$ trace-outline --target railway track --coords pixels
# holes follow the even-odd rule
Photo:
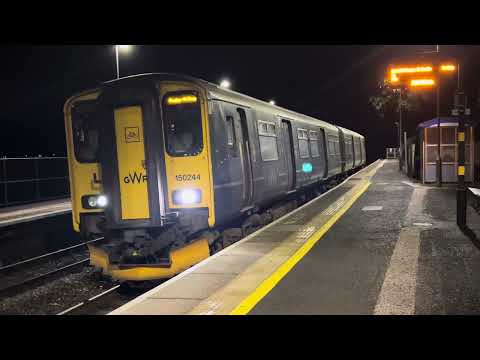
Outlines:
[[[94,296],[71,307],[57,314],[58,315],[94,315],[100,312],[99,307],[109,299],[107,307],[110,309],[112,300],[117,300],[118,296],[117,290],[122,286],[120,285],[116,285],[111,288],[99,294]],[[104,304],[103,308],[106,306]],[[108,312],[108,309],[105,311]]]
[[[66,256],[71,251],[80,249],[91,243],[99,241],[104,237],[100,237],[87,242],[69,247],[4,266],[0,268],[1,279],[0,284],[0,298],[13,296],[32,287],[39,285],[66,273],[72,272],[83,267],[89,263],[89,259],[88,254],[79,259],[73,256],[68,263],[60,266],[53,265],[48,263]],[[34,264],[41,262],[41,264],[35,267]]]
[[[146,282],[140,287],[131,288],[124,284],[118,284],[111,287],[107,290],[78,303],[56,314],[59,315],[105,315],[110,312],[130,301],[156,286],[158,286],[160,282]]]

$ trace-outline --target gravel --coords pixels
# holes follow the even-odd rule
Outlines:
[[[56,314],[112,287],[114,283],[105,278],[99,279],[98,274],[92,267],[88,266],[76,273],[72,273],[47,283],[11,297],[0,300],[0,314],[5,315],[49,315]]]

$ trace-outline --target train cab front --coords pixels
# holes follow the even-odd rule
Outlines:
[[[209,242],[198,234],[214,225],[213,191],[209,150],[206,94],[201,87],[193,83],[178,81],[155,81],[155,79],[134,77],[122,79],[106,84],[94,100],[74,102],[71,107],[71,124],[73,141],[72,162],[77,168],[83,158],[77,156],[78,151],[90,154],[91,170],[72,177],[72,197],[79,220],[79,228],[85,239],[103,236],[104,240],[89,245],[91,262],[95,266],[102,268],[103,272],[118,280],[147,280],[171,277],[209,256]]]

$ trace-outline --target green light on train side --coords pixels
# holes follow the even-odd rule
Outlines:
[[[302,167],[302,171],[306,173],[308,173],[312,172],[313,168],[312,164],[310,163],[303,163]]]

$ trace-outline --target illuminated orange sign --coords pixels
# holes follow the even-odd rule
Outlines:
[[[423,73],[430,72],[434,71],[432,66],[413,66],[411,67],[399,67],[391,68],[390,71],[390,81],[394,82],[398,82],[399,81],[398,74],[408,74]]]
[[[412,87],[426,86],[431,86],[435,85],[435,80],[433,79],[413,79],[409,82]]]

